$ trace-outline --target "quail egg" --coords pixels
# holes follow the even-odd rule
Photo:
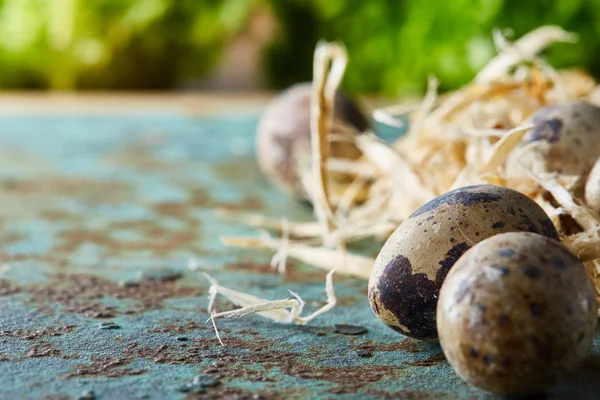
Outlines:
[[[259,166],[265,176],[272,182],[289,193],[300,198],[307,198],[306,194],[299,177],[299,169],[301,164],[310,165],[311,147],[310,115],[311,83],[299,83],[287,89],[269,103],[260,120],[257,129],[257,156]],[[356,128],[361,132],[369,128],[369,123],[356,104],[349,97],[338,91],[334,103],[334,117]],[[336,141],[331,143],[331,157],[357,159],[361,153],[353,144],[347,141]]]
[[[555,384],[565,377],[581,363],[591,347],[597,322],[597,308],[595,290],[583,264],[570,251],[557,241],[540,235],[526,232],[512,232],[494,236],[475,245],[458,260],[448,275],[441,289],[437,310],[437,324],[441,346],[449,362],[464,380],[477,387],[501,395],[521,395],[537,393]]]
[[[558,239],[557,231],[547,215],[533,200],[517,191],[504,187],[492,185],[477,185],[457,189],[435,198],[418,209],[397,228],[384,245],[375,262],[369,282],[369,298],[372,310],[384,324],[405,335],[421,340],[437,340],[435,316],[439,290],[448,272],[454,264],[467,250],[480,241],[497,234],[514,231],[524,231],[542,234],[554,239]]]

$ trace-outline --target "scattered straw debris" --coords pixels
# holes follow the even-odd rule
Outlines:
[[[396,127],[403,126],[405,116],[409,121],[407,133],[391,144],[381,141],[371,132],[358,132],[353,128],[332,120],[333,99],[347,63],[347,56],[341,45],[320,42],[315,50],[311,124],[313,147],[313,165],[300,171],[301,179],[315,211],[316,222],[287,221],[285,240],[269,238],[225,238],[224,243],[233,246],[267,248],[324,269],[368,279],[373,260],[347,252],[348,245],[362,238],[371,237],[384,241],[394,229],[416,209],[428,201],[454,188],[472,184],[489,183],[513,188],[531,197],[549,214],[559,231],[563,243],[583,260],[600,293],[598,266],[600,258],[600,218],[585,204],[579,189],[588,176],[571,176],[547,170],[543,155],[535,142],[523,145],[522,139],[532,127],[532,115],[541,108],[570,100],[599,101],[600,87],[590,75],[578,69],[556,71],[538,54],[555,42],[574,42],[576,36],[556,26],[543,26],[511,43],[499,30],[492,33],[499,54],[487,64],[471,82],[455,92],[438,94],[436,78],[430,78],[427,92],[421,102],[395,105],[376,110],[373,115],[376,120]],[[336,160],[329,158],[329,144],[340,132],[361,151],[357,159]],[[245,216],[239,219],[257,228],[283,232],[281,222],[260,216]],[[352,177],[344,186],[331,177],[339,171]],[[329,134],[335,122],[336,134]]]
[[[287,256],[307,264],[329,271],[336,270],[341,274],[346,275],[357,276],[365,279],[369,278],[374,259],[340,250],[307,245],[296,242],[286,242],[282,240],[268,237],[256,238],[232,237],[222,237],[221,240],[227,246],[253,248],[260,248],[278,251],[285,247]]]
[[[306,317],[301,316],[305,303],[301,297],[296,293],[290,290],[291,298],[276,300],[267,300],[245,293],[240,292],[220,285],[217,281],[208,274],[204,274],[211,284],[209,291],[209,303],[207,309],[211,316],[207,322],[211,321],[215,329],[215,332],[221,344],[224,345],[217,330],[215,320],[221,318],[239,318],[255,313],[261,316],[280,323],[293,323],[301,325],[308,323],[318,316],[331,310],[337,302],[333,285],[333,275],[335,271],[333,270],[327,274],[326,279],[325,290],[327,297],[327,302],[325,305]],[[235,304],[243,308],[217,313],[214,312],[214,303],[217,295],[222,295]]]

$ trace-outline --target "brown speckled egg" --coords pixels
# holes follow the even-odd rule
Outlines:
[[[590,172],[587,179],[585,189],[585,201],[588,207],[600,214],[600,158],[599,158]]]
[[[558,240],[557,231],[545,212],[532,200],[523,194],[505,187],[490,185],[476,185],[451,191],[430,201],[417,210],[398,227],[385,244],[377,257],[369,282],[369,298],[372,309],[383,323],[402,334],[418,339],[437,340],[435,314],[439,290],[448,272],[459,257],[475,244],[493,235],[514,231],[526,231],[542,234]]]
[[[311,83],[301,83],[288,88],[269,103],[259,122],[257,130],[257,155],[259,167],[267,178],[286,191],[298,197],[307,197],[299,179],[298,169],[301,162],[310,165],[311,144],[310,115]],[[368,129],[369,123],[355,103],[342,93],[337,92],[334,104],[334,118],[338,119],[355,127],[360,131]],[[331,143],[331,157],[357,159],[360,155],[359,150],[350,143],[337,141]]]
[[[544,169],[551,172],[559,172],[580,175],[588,173],[600,154],[600,108],[584,101],[573,101],[549,106],[540,109],[533,117],[534,129],[527,133],[523,140],[524,144],[535,142],[540,143],[538,148],[542,155]],[[525,166],[536,170],[531,158],[527,157],[520,160]]]
[[[535,393],[553,385],[565,377],[584,359],[592,344],[597,321],[595,290],[583,264],[559,242],[537,234],[513,232],[494,236],[474,246],[460,258],[448,275],[441,290],[437,311],[437,324],[441,345],[448,360],[461,377],[474,386],[500,395],[521,395]]]

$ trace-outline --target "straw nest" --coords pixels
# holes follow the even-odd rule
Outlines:
[[[268,218],[260,215],[234,214],[222,211],[224,216],[276,233],[279,237],[266,234],[253,238],[225,237],[223,241],[226,245],[272,249],[276,252],[272,264],[284,272],[286,258],[291,257],[320,268],[368,279],[374,259],[351,252],[350,243],[368,237],[384,241],[395,228],[416,209],[429,200],[454,188],[473,184],[488,183],[516,189],[534,199],[549,215],[559,231],[562,242],[583,261],[600,297],[600,216],[585,203],[581,189],[587,178],[587,172],[573,175],[549,171],[538,143],[523,145],[522,138],[532,129],[531,116],[542,107],[571,100],[597,101],[600,88],[590,75],[579,69],[555,70],[538,54],[553,43],[574,41],[574,35],[554,26],[544,26],[511,43],[499,32],[493,32],[499,54],[487,64],[470,83],[455,92],[438,94],[436,79],[430,78],[426,95],[419,102],[395,105],[374,111],[373,118],[388,125],[402,126],[407,116],[409,122],[406,134],[391,144],[383,142],[371,132],[359,132],[332,119],[334,94],[342,79],[347,60],[344,46],[332,43],[319,43],[315,52],[311,116],[312,162],[299,164],[303,185],[314,207],[315,221],[299,222]],[[354,160],[330,158],[328,149],[332,141],[347,141],[360,149],[360,156]],[[342,175],[353,179],[335,179]],[[330,134],[335,123],[335,133]]]

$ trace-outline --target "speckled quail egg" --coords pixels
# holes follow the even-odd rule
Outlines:
[[[588,207],[600,214],[600,157],[594,165],[588,176],[586,183],[585,190],[585,201]]]
[[[522,141],[524,145],[534,142],[538,144],[537,149],[542,156],[536,158],[540,160],[544,170],[551,172],[559,172],[567,174],[582,175],[587,174],[600,155],[600,108],[584,101],[571,101],[565,103],[547,106],[539,110],[532,118],[534,129],[527,133]],[[534,152],[529,158],[525,153],[518,161],[526,167],[535,170],[539,170],[534,163]],[[510,167],[516,168],[515,160],[511,160],[508,164],[515,164]]]
[[[478,185],[456,189],[436,198],[419,208],[398,227],[383,246],[375,262],[369,282],[369,298],[372,309],[382,322],[398,332],[417,339],[437,340],[435,316],[439,290],[449,270],[462,254],[478,242],[496,234],[514,231],[526,231],[542,234],[558,240],[557,231],[545,212],[532,200],[519,192],[505,187],[490,185]]]
[[[267,178],[281,188],[297,197],[305,198],[306,194],[299,179],[299,172],[300,162],[310,166],[311,144],[310,117],[311,83],[301,83],[290,87],[272,100],[265,110],[259,122],[257,130],[257,155],[259,167]],[[369,123],[356,104],[348,97],[341,92],[337,92],[334,103],[334,118],[353,126],[361,132],[369,128]],[[361,153],[354,145],[346,141],[331,142],[331,157],[357,159]]]
[[[584,359],[592,344],[597,321],[597,307],[594,287],[582,263],[559,242],[537,234],[518,232],[495,235],[477,244],[460,258],[448,275],[441,289],[437,310],[437,324],[441,346],[449,362],[461,377],[472,385],[500,395],[522,395],[535,393],[553,385],[565,377]]]

